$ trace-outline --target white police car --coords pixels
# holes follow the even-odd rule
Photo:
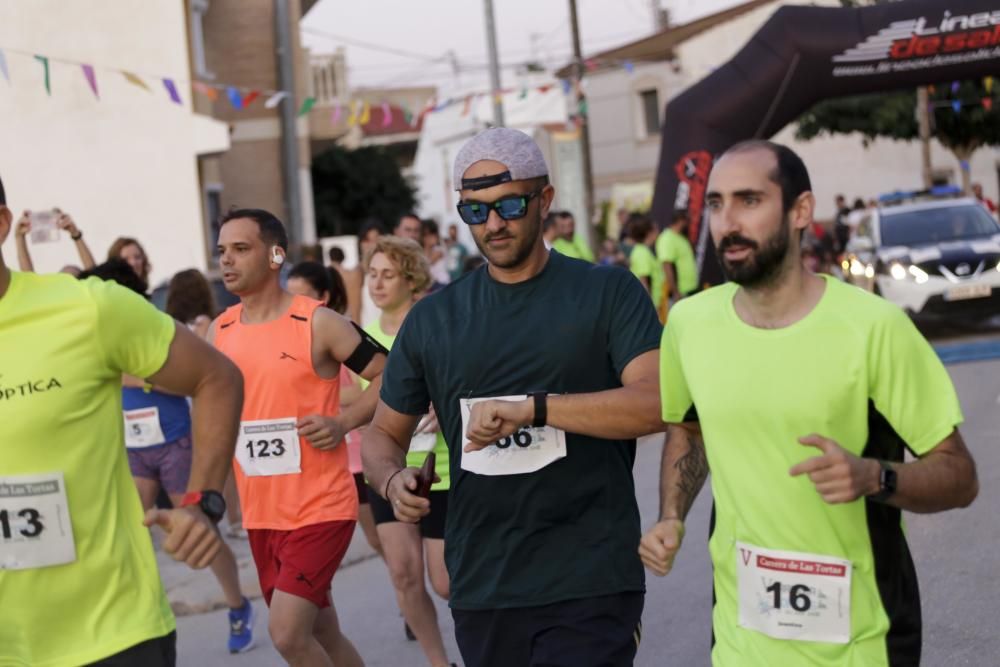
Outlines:
[[[974,198],[958,198],[889,205],[866,211],[847,246],[843,267],[846,279],[850,282],[876,292],[914,316],[925,317],[959,316],[988,317],[1000,314],[1000,223]]]

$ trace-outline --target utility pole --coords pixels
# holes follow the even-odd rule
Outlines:
[[[569,0],[570,20],[573,41],[575,77],[578,83],[577,88],[577,112],[581,118],[580,133],[584,187],[586,207],[586,225],[587,241],[592,250],[595,246],[593,218],[594,212],[594,195],[589,132],[589,118],[586,100],[581,83],[585,69],[582,54],[577,12],[576,0]]]
[[[668,20],[669,12],[660,6],[660,0],[650,0],[649,2],[652,15],[654,32],[659,32],[668,27],[669,19]]]
[[[917,89],[917,109],[916,109],[921,147],[921,160],[923,183],[925,188],[930,188],[933,184],[932,169],[931,165],[929,103],[928,88],[920,85]]]
[[[501,127],[505,126],[501,89],[499,61],[492,0],[484,0],[487,39],[489,54],[491,90],[494,112],[494,126]]]
[[[281,124],[281,143],[282,171],[290,246],[296,248],[303,242],[304,236],[299,170],[298,138],[296,129],[295,84],[290,13],[288,0],[275,0],[275,31],[279,89],[289,93],[279,104]],[[297,255],[297,250],[292,250],[294,259]]]

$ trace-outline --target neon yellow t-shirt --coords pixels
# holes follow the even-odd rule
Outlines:
[[[565,256],[585,260],[590,262],[594,262],[594,256],[587,244],[575,236],[572,242],[560,237],[553,242],[552,246],[556,251]]]
[[[432,486],[432,491],[447,491],[450,487],[449,450],[442,431],[437,431],[436,440],[432,450],[435,454],[435,471],[441,480]],[[387,334],[382,331],[378,318],[376,318],[363,329],[385,347],[391,349],[396,336]],[[406,457],[406,466],[421,468],[428,453],[424,451],[409,451]],[[366,389],[369,383],[362,378],[362,386]]]
[[[151,539],[143,522],[143,512],[128,466],[123,434],[121,374],[147,378],[164,366],[175,329],[174,321],[128,289],[93,278],[81,282],[65,274],[44,275],[14,272],[9,289],[0,301],[0,509],[11,521],[0,530],[0,568],[15,566],[20,569],[0,569],[0,665],[56,667],[88,664],[172,631],[176,626],[158,572]],[[61,564],[38,564],[67,548],[70,556]]]
[[[651,250],[643,243],[637,243],[630,254],[629,259],[629,264],[631,272],[638,277],[649,279],[651,288],[650,292],[654,306],[659,307],[663,294],[665,279],[661,266],[657,261]]]
[[[917,663],[912,649],[919,651],[919,595],[898,509],[864,499],[837,505],[825,504],[806,474],[792,478],[787,471],[794,465],[821,452],[797,442],[799,437],[814,433],[831,438],[853,454],[901,462],[904,445],[919,456],[929,452],[963,420],[956,392],[941,361],[902,311],[886,301],[826,276],[825,294],[811,313],[790,327],[774,330],[757,329],[741,321],[732,305],[738,286],[726,284],[681,301],[672,311],[661,344],[661,414],[665,422],[699,421],[704,438],[715,505],[715,521],[708,547],[714,564],[713,665],[808,665],[822,667],[869,667]],[[811,555],[794,562],[821,562],[814,555],[849,561],[850,581],[842,580],[850,597],[822,599],[806,588],[789,590],[796,578],[769,568],[750,583],[739,578],[748,563],[775,563],[753,559],[760,548]],[[773,613],[775,622],[805,626],[799,613],[839,613],[849,635],[848,643],[778,638],[740,622]],[[741,593],[749,593],[753,602],[740,605]]]
[[[674,265],[679,292],[685,296],[695,290],[698,284],[698,276],[695,256],[691,245],[687,238],[668,228],[659,235],[656,242],[656,260],[661,264],[669,262]]]

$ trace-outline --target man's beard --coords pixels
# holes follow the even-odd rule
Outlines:
[[[487,232],[482,239],[473,234],[474,241],[481,253],[491,265],[505,269],[516,268],[525,262],[532,253],[540,231],[541,221],[535,216],[531,223],[525,224],[522,230],[522,234],[515,238],[516,245],[513,250],[513,255],[501,257],[500,255],[506,255],[508,251],[492,250],[487,243],[493,238],[515,237],[508,228],[494,234]]]
[[[726,278],[742,286],[752,288],[767,286],[775,281],[779,276],[790,247],[789,236],[790,220],[783,214],[781,224],[776,232],[761,244],[735,233],[724,238],[715,249]],[[750,247],[751,251],[746,260],[733,264],[728,263],[724,257],[725,250],[733,245]]]

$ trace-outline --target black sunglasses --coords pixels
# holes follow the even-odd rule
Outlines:
[[[505,196],[493,202],[465,201],[458,203],[457,210],[462,220],[469,225],[477,225],[485,223],[488,219],[491,210],[496,210],[499,216],[504,220],[509,221],[523,218],[526,214],[528,203],[541,193],[541,189],[529,193]]]

